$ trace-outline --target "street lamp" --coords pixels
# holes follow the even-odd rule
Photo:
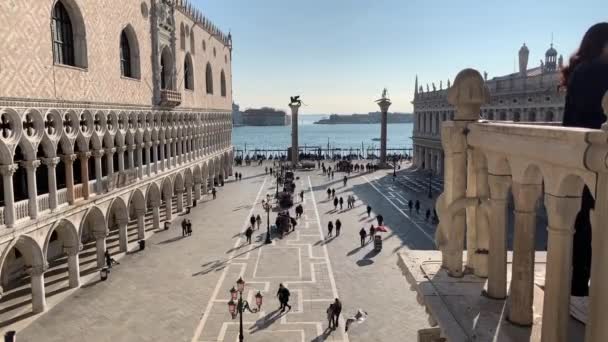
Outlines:
[[[257,313],[261,308],[263,300],[263,297],[259,290],[255,296],[256,304],[257,308],[251,309],[248,302],[245,300],[243,300],[242,294],[244,290],[245,286],[245,282],[241,277],[236,281],[237,289],[234,288],[234,286],[229,290],[231,297],[230,301],[228,303],[228,308],[231,315],[232,319],[235,319],[238,314],[239,318],[239,341],[243,342],[244,338],[243,331],[243,312],[246,310],[252,313]]]
[[[267,233],[266,237],[265,244],[270,244],[271,242],[270,231],[269,218],[269,214],[271,207],[270,200],[270,196],[268,193],[266,196],[266,200],[264,201],[263,199],[262,204],[262,205],[267,214]]]

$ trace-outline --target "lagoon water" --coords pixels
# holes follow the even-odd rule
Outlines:
[[[299,122],[299,147],[312,146],[327,148],[328,142],[331,148],[353,149],[360,148],[363,143],[364,148],[379,148],[379,141],[371,140],[380,137],[380,124],[339,124],[335,125],[313,124],[318,120],[328,115],[301,115]],[[291,126],[243,126],[233,127],[232,138],[233,144],[237,150],[253,151],[257,149],[286,149],[291,143]],[[394,148],[403,149],[412,147],[412,137],[413,123],[388,124],[388,135],[387,148]]]

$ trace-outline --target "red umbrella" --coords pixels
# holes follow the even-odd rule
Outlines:
[[[376,232],[388,232],[389,229],[390,228],[384,225],[382,225],[375,228]]]

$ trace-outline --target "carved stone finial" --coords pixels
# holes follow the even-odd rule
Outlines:
[[[455,120],[472,121],[479,119],[481,106],[489,101],[489,91],[481,75],[477,70],[471,69],[463,69],[456,77],[453,85],[448,92],[448,102],[456,107]]]

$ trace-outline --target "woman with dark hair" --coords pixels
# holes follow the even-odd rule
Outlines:
[[[608,92],[608,23],[599,23],[594,25],[585,33],[578,51],[570,58],[569,65],[562,70],[562,85],[566,90],[566,97],[563,121],[563,126],[599,129],[606,119],[601,104],[603,96]],[[575,220],[575,233],[573,239],[573,259],[571,295],[580,297],[589,295],[589,282],[591,266],[591,231],[590,212],[594,205],[594,201],[589,189],[585,185],[582,195],[581,208]]]

